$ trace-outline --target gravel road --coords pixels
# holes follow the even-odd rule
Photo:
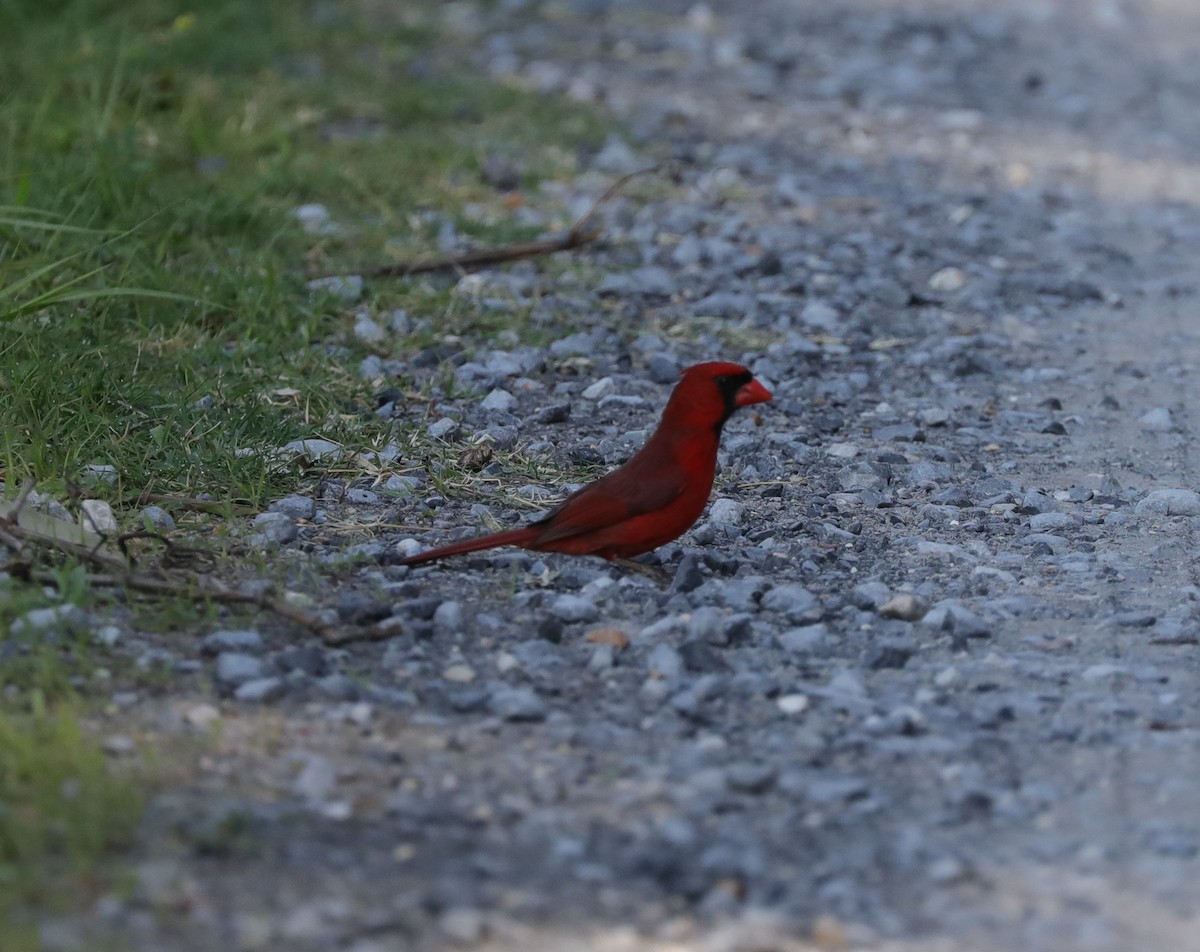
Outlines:
[[[694,531],[658,552],[670,587],[596,561],[499,550],[417,570],[360,568],[317,593],[345,619],[399,629],[394,639],[332,651],[272,625],[214,633],[194,648],[136,631],[112,636],[125,651],[175,665],[179,691],[122,697],[121,723],[187,738],[216,727],[197,775],[154,798],[135,893],[103,904],[104,918],[137,949],[558,950],[1200,950],[1200,591],[1194,559],[1198,530],[1196,254],[1200,237],[1200,9],[1182,0],[712,2],[707,5],[564,0],[447,8],[483,71],[610,108],[634,133],[585,158],[586,175],[562,200],[579,212],[617,175],[667,155],[679,161],[679,183],[605,207],[606,238],[563,275],[536,262],[468,279],[471,293],[529,307],[534,322],[570,317],[570,332],[543,349],[480,340],[450,362],[458,383],[484,399],[440,398],[428,425],[462,450],[486,433],[499,461],[514,448],[548,477],[526,483],[495,461],[493,501],[461,499],[428,476],[320,487],[259,522],[297,574],[345,546],[354,523],[397,523],[359,549],[421,545],[528,518],[557,470],[624,460],[654,423],[681,365],[716,357],[746,362],[777,397],[727,426],[714,506]],[[448,355],[433,351],[363,372],[442,382]],[[397,418],[422,419],[429,407],[398,403]]]

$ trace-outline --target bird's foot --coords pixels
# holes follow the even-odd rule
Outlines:
[[[644,575],[663,585],[669,585],[673,579],[672,574],[659,566],[639,562],[632,559],[614,557],[611,561],[616,564]]]

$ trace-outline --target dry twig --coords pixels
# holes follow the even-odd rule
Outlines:
[[[195,601],[211,601],[233,605],[250,605],[273,613],[312,631],[328,645],[338,645],[357,640],[379,639],[393,634],[364,628],[331,624],[315,614],[295,606],[272,591],[250,592],[234,589],[218,579],[195,572],[154,575],[135,569],[132,559],[49,535],[18,524],[15,511],[0,517],[0,543],[18,556],[29,553],[31,547],[50,549],[75,558],[93,569],[87,573],[87,583],[97,587],[118,587],[148,595],[183,598]],[[26,566],[23,575],[42,584],[55,584],[58,580],[55,573]],[[123,553],[129,539],[139,537],[156,539],[171,548],[169,540],[152,533],[130,533],[118,540]],[[25,489],[22,499],[29,494]]]
[[[613,183],[565,233],[551,238],[415,261],[403,261],[364,272],[363,276],[370,279],[405,277],[417,274],[445,271],[468,272],[498,264],[577,249],[599,238],[603,230],[597,227],[588,227],[599,208],[632,180],[641,176],[658,172],[664,167],[660,164],[626,174]]]

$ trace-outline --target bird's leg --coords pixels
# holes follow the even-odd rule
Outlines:
[[[644,575],[661,584],[666,585],[671,583],[673,576],[660,566],[650,565],[626,558],[614,556],[610,561],[616,564]]]

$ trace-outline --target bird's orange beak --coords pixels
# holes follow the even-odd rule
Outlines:
[[[744,385],[735,393],[734,402],[735,407],[743,407],[751,404],[772,401],[772,394],[756,379],[752,379]]]

